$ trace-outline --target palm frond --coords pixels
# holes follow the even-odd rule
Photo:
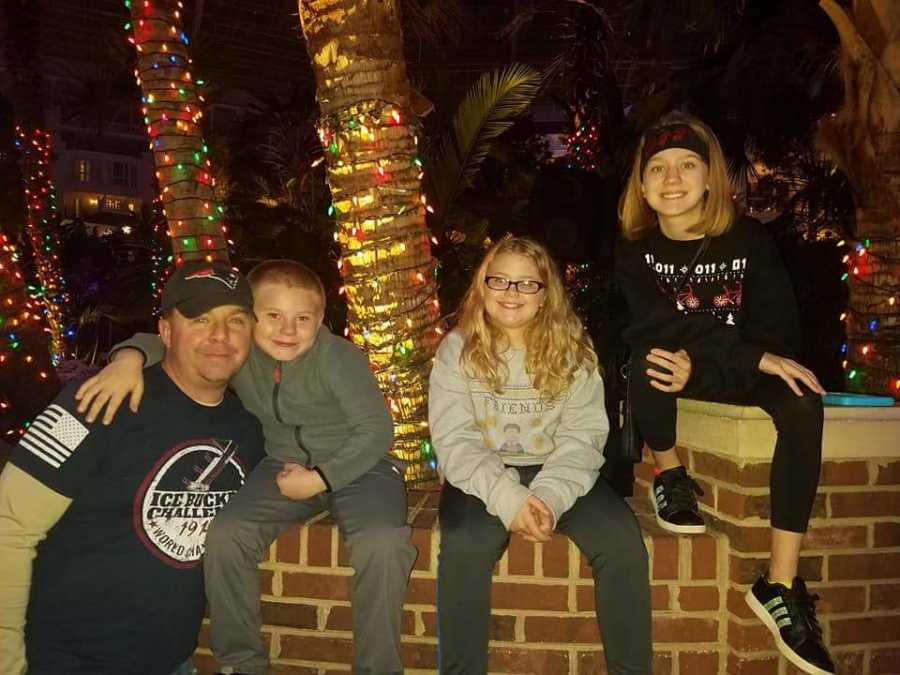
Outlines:
[[[455,198],[467,187],[471,185],[494,140],[513,125],[514,121],[527,110],[539,92],[542,82],[541,73],[524,64],[512,64],[506,67],[482,75],[469,91],[457,110],[453,120],[453,131],[445,137],[436,154],[431,175],[432,194],[440,209],[445,212],[449,210]]]

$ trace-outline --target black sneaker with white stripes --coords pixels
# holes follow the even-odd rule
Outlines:
[[[652,496],[658,524],[664,529],[679,534],[701,534],[706,532],[706,525],[699,511],[696,495],[704,495],[703,491],[692,477],[688,475],[685,467],[681,466],[661,472],[655,477]]]
[[[766,575],[762,575],[747,593],[745,597],[747,604],[773,635],[778,649],[795,666],[812,675],[833,675],[835,668],[827,649],[822,642],[822,632],[815,615],[815,602],[819,596],[809,594],[803,580],[798,577],[794,579],[791,589],[779,583],[770,583]]]

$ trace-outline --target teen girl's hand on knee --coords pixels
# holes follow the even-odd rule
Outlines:
[[[129,406],[132,412],[137,412],[144,391],[143,374],[144,357],[138,350],[129,348],[118,351],[111,362],[96,375],[85,381],[76,392],[75,399],[80,402],[77,409],[80,414],[88,411],[85,420],[90,423],[95,421],[105,405],[106,409],[101,423],[108,425],[112,422],[124,398],[130,395]]]
[[[646,372],[651,378],[650,385],[659,390],[670,393],[676,393],[683,390],[690,378],[692,370],[690,355],[683,349],[673,352],[658,348],[652,348],[645,358],[650,362],[667,370],[662,371],[649,367]]]
[[[296,463],[285,463],[283,469],[276,476],[276,482],[282,495],[296,501],[301,501],[326,491],[327,487],[318,472]]]
[[[813,372],[791,359],[766,352],[760,360],[758,368],[763,373],[780,377],[796,395],[802,397],[803,393],[798,383],[802,383],[813,392],[819,394],[826,393]]]
[[[531,494],[526,500],[510,527],[510,530],[519,534],[527,541],[538,542],[549,541],[553,530],[553,516],[548,507],[538,498]]]

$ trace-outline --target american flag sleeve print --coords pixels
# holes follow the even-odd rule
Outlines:
[[[57,404],[51,404],[34,420],[20,441],[22,447],[53,468],[58,469],[70,458],[73,453],[89,434],[88,428],[66,409]]]

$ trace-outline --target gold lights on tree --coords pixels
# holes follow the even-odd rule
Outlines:
[[[319,129],[332,199],[329,211],[336,221],[335,237],[341,248],[340,270],[348,309],[348,337],[365,350],[393,415],[395,430],[394,455],[410,463],[406,481],[421,485],[434,479],[435,460],[427,428],[428,371],[441,334],[435,275],[436,267],[424,214],[431,208],[421,190],[422,165],[417,146],[418,120],[413,102],[421,99],[409,87],[403,55],[398,2],[394,0],[374,2],[352,0],[299,0],[299,13],[315,76],[321,113]]]

